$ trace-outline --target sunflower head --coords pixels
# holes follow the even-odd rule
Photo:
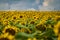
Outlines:
[[[9,33],[4,33],[6,34],[1,34],[0,36],[0,40],[14,40],[14,36],[10,35],[7,34]]]
[[[10,40],[7,38],[2,37],[1,39],[0,37],[0,40]]]
[[[15,27],[8,25],[10,26],[5,27],[3,31],[3,33],[9,33],[9,35],[15,35],[16,31],[17,33],[19,29],[18,28],[14,26]]]
[[[24,33],[30,34],[32,32],[28,29],[23,28],[22,27],[21,32],[26,32]]]
[[[1,34],[0,36],[0,40],[9,40],[9,38],[7,38],[8,34],[9,33],[4,33],[6,34]]]
[[[55,25],[54,26],[54,31],[56,35],[59,35],[60,33],[60,21]]]
[[[36,28],[37,30],[42,31],[42,32],[46,30],[46,29],[45,25],[39,24],[41,25],[37,25]]]

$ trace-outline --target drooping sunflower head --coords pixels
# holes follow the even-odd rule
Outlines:
[[[8,25],[9,26],[7,26],[4,28],[3,33],[8,33],[10,35],[15,35],[18,31],[19,29],[17,27]]]
[[[41,24],[38,24],[35,28],[40,31],[45,31],[46,29],[45,25]]]

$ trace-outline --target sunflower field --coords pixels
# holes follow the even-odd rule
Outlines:
[[[60,11],[0,11],[0,40],[60,40]]]

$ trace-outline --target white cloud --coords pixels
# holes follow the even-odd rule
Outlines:
[[[59,0],[44,0],[43,5],[41,7],[39,4],[38,8],[39,6],[39,10],[55,10],[53,9],[58,10],[57,7],[59,7]]]
[[[48,6],[48,2],[46,1],[47,2],[43,2],[43,6]]]
[[[45,11],[54,10],[54,7],[50,7],[46,6],[47,7],[43,6],[39,6],[39,10],[42,10],[44,11],[47,10]]]
[[[30,8],[26,10],[35,10],[33,11],[37,10],[33,8]]]

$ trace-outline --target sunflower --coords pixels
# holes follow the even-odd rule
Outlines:
[[[15,35],[19,30],[17,27],[9,25],[8,25],[4,28],[3,33],[8,33],[10,35]]]
[[[60,40],[60,34],[58,37],[58,40]]]
[[[28,29],[23,28],[22,27],[21,32],[26,32],[24,33],[30,34],[32,32]]]
[[[0,40],[14,40],[14,36],[10,35],[7,34],[9,33],[4,33],[6,34],[1,34],[0,36]]]
[[[23,13],[19,13],[19,18],[22,18],[20,19],[24,18],[24,14]]]
[[[4,33],[6,34],[1,34],[0,36],[0,40],[11,40],[7,37],[8,35],[8,33]]]
[[[17,15],[13,15],[12,18],[12,20],[16,20],[17,19]]]
[[[26,40],[38,40],[35,38],[29,38]]]
[[[38,20],[40,18],[38,17],[40,16],[37,15],[33,16],[34,21],[35,20]]]
[[[1,36],[0,40],[10,40],[10,39],[2,37]]]
[[[60,16],[55,16],[54,20],[59,21],[60,21]]]
[[[19,14],[19,19],[22,21],[26,21],[27,19],[27,15],[26,15],[22,13],[23,14]]]
[[[55,25],[54,26],[54,31],[56,35],[59,35],[60,33],[60,21]]]
[[[26,22],[24,21],[22,22],[21,22],[18,24],[25,25],[26,25]]]
[[[1,34],[0,37],[0,38],[3,37],[4,37],[4,38],[8,36],[8,33],[3,33],[5,34]]]
[[[3,17],[0,17],[0,18],[1,23],[4,19]]]
[[[43,16],[40,22],[40,24],[44,24],[46,21],[47,19],[48,21],[48,16]]]
[[[15,38],[15,36],[10,35],[9,34],[7,38],[11,40],[15,40],[14,36]]]
[[[29,24],[35,24],[35,21],[33,20],[29,22],[31,23]]]
[[[3,25],[8,25],[9,23],[9,21],[7,20],[3,20]]]
[[[32,38],[28,38],[27,40],[32,40]]]
[[[46,26],[42,24],[39,24],[35,26],[36,30],[44,32],[46,30]]]

